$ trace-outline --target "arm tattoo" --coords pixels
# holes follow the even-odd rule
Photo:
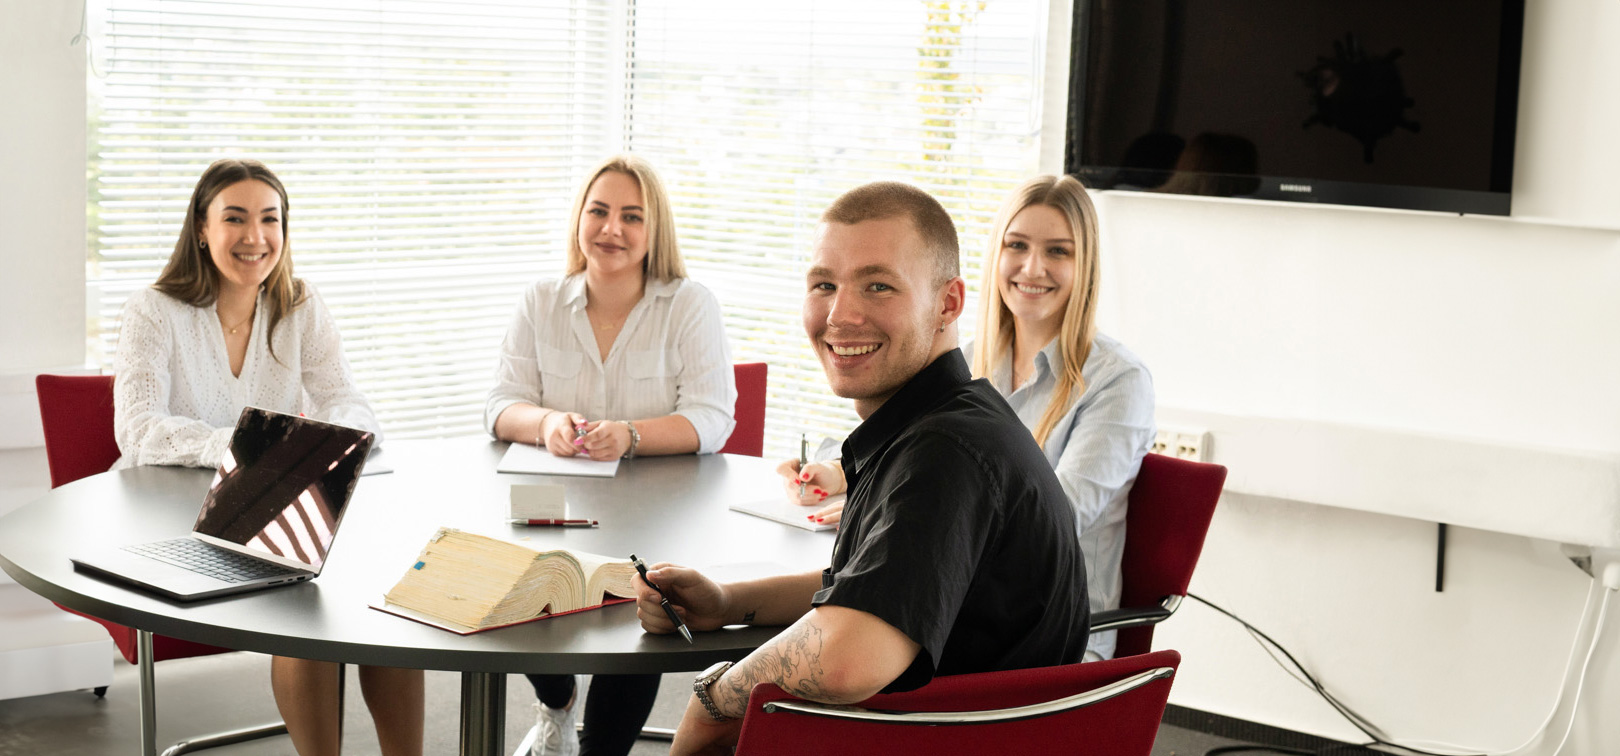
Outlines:
[[[823,686],[824,668],[821,659],[824,641],[822,629],[809,622],[800,622],[789,628],[728,671],[711,689],[711,696],[720,710],[728,716],[740,717],[745,714],[749,696],[756,683],[771,682],[795,697],[829,703],[848,703],[831,695]]]
[[[744,616],[742,620],[744,624],[751,624],[754,620],[756,613],[755,611],[748,611]]]

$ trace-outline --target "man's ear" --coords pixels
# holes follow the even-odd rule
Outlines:
[[[939,320],[937,327],[942,330],[950,325],[960,318],[965,308],[965,280],[960,276],[955,276],[945,283],[939,293],[939,299],[937,313]]]

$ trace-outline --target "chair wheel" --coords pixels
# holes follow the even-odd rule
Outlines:
[[[108,689],[108,686],[100,686],[93,689],[94,694],[99,698],[97,699],[104,698],[106,693]]]

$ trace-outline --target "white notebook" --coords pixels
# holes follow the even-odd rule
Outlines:
[[[615,477],[620,460],[596,461],[583,456],[569,457],[559,457],[542,448],[526,444],[512,443],[498,464],[497,472],[508,473],[578,476],[599,477]]]
[[[835,529],[836,524],[816,523],[806,517],[816,512],[826,505],[843,502],[846,497],[843,493],[828,498],[818,505],[812,506],[805,506],[794,503],[782,495],[769,499],[745,502],[731,505],[730,509],[812,531],[823,531]]]

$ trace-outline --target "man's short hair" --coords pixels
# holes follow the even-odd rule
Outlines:
[[[904,183],[883,181],[870,183],[849,190],[832,203],[821,216],[821,221],[852,225],[871,220],[880,220],[901,216],[908,217],[921,237],[928,252],[932,254],[935,271],[933,284],[937,287],[959,275],[959,247],[957,233],[952,219],[939,202],[925,191]]]

